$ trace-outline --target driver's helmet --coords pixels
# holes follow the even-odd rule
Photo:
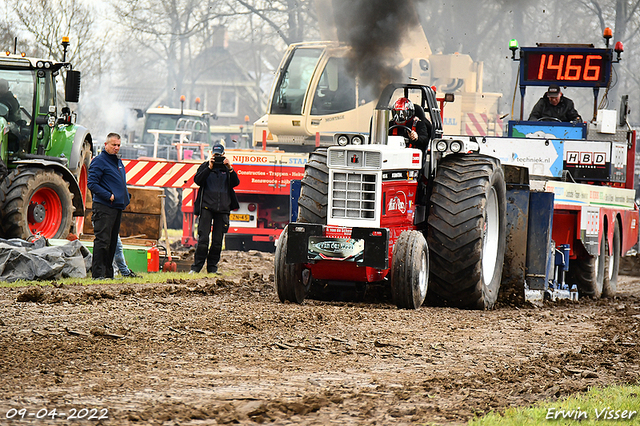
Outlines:
[[[414,104],[408,99],[403,97],[398,99],[394,104],[392,110],[392,115],[393,121],[397,124],[401,124],[405,123],[409,120],[414,117],[415,111]]]

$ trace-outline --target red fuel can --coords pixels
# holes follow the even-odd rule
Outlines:
[[[159,272],[159,249],[155,246],[153,246],[148,249],[147,254],[147,272]]]

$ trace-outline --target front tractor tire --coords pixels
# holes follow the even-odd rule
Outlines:
[[[26,239],[33,235],[39,234],[49,239],[56,238],[67,238],[73,223],[73,197],[68,184],[61,175],[53,171],[44,169],[23,167],[15,170],[3,181],[0,190],[2,194],[2,227],[5,238],[15,238]]]
[[[428,297],[431,304],[471,309],[492,309],[497,299],[502,273],[506,243],[506,189],[504,175],[498,160],[478,154],[448,155],[440,164],[433,181],[429,215],[427,241],[430,252],[430,277]]]
[[[393,254],[391,272],[391,286],[394,301],[399,309],[417,309],[421,306],[425,299],[427,292],[429,273],[429,253],[426,240],[420,231],[405,231],[402,232],[393,248]]]
[[[298,201],[298,222],[321,224],[327,224],[328,186],[327,148],[319,148],[310,154],[301,183],[300,195]]]
[[[288,235],[288,230],[286,226],[278,240],[275,253],[275,286],[278,297],[281,302],[288,301],[294,303],[301,304],[308,294],[310,285],[310,279],[304,280],[303,273],[303,264],[286,264]]]

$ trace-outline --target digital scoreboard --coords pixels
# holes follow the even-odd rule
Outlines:
[[[604,87],[608,84],[611,74],[612,55],[610,50],[585,47],[532,47],[528,48],[521,48],[520,57],[521,64],[520,73],[520,84],[524,86],[536,85],[545,86],[552,84],[563,86],[592,87]]]

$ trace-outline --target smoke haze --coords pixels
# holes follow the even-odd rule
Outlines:
[[[396,66],[400,60],[399,50],[409,31],[420,25],[418,17],[411,1],[367,0],[333,0],[333,11],[339,40],[348,44],[353,49],[348,59],[350,72],[359,76],[362,83],[379,94],[384,86],[393,81],[402,81],[402,71]]]

